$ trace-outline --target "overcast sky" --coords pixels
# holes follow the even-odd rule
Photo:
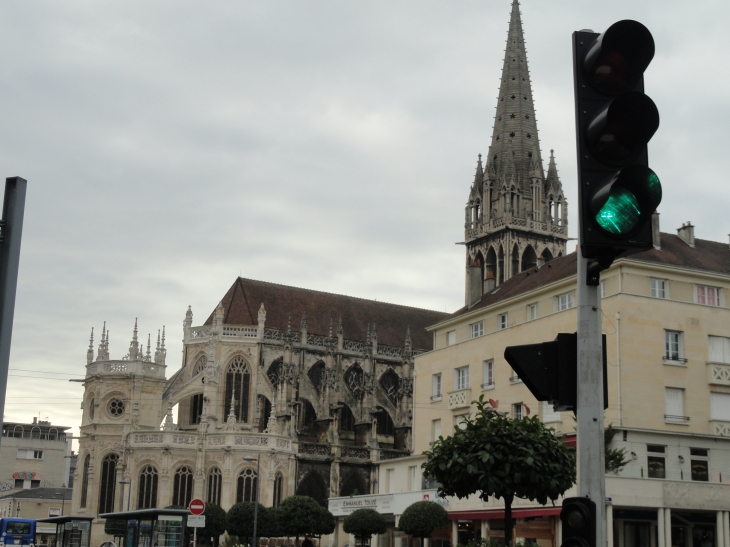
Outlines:
[[[36,416],[78,429],[82,388],[65,380],[83,377],[90,328],[108,321],[112,359],[126,354],[135,317],[144,336],[167,324],[169,373],[180,365],[183,317],[192,304],[195,324],[201,324],[239,274],[246,277],[445,311],[457,310],[463,301],[463,217],[478,153],[488,152],[510,10],[510,0],[418,1],[82,1],[49,2],[13,0],[0,3],[0,176],[22,176],[29,180],[5,420],[27,421]],[[727,34],[730,4],[719,0],[619,0],[601,3],[579,0],[523,0],[522,13],[543,157],[553,148],[569,204],[571,237],[576,237],[577,212],[571,52],[571,32],[588,27],[600,32],[616,20],[633,17],[653,32],[658,52],[646,75],[646,90],[658,106],[662,125],[650,145],[650,162],[663,184],[662,230],[672,232],[688,219],[696,223],[696,237],[727,241],[729,229],[727,176],[730,106]]]

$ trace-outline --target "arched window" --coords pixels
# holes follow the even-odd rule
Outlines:
[[[80,507],[85,508],[87,503],[88,487],[89,474],[90,460],[90,456],[88,453],[84,459],[82,475],[81,496]]]
[[[252,469],[244,469],[239,475],[237,481],[237,490],[236,501],[237,503],[247,501],[255,501],[257,485],[257,477],[256,472]]]
[[[116,471],[118,460],[118,456],[114,453],[106,455],[102,461],[102,465],[100,481],[99,498],[99,514],[113,512],[114,507],[116,480]]]
[[[325,364],[323,361],[319,361],[310,368],[308,372],[308,376],[318,394],[322,392],[321,391],[324,385],[325,369]]]
[[[340,496],[343,497],[368,494],[364,482],[357,471],[353,471],[342,484],[340,491]]]
[[[270,401],[265,397],[261,395],[258,396],[259,402],[260,415],[259,428],[259,432],[264,432],[268,425],[269,418],[271,414],[272,408]]]
[[[237,422],[248,423],[250,381],[250,371],[248,365],[242,356],[235,356],[228,366],[226,375],[225,396],[225,413],[227,414],[230,408],[232,397],[233,401],[234,412]]]
[[[193,484],[193,474],[190,468],[186,466],[182,466],[176,471],[174,476],[172,505],[187,507],[192,498]]]
[[[323,479],[314,471],[310,471],[300,483],[296,490],[296,495],[305,495],[312,498],[324,507],[327,507],[328,491],[327,487]]]
[[[355,397],[359,397],[364,394],[363,383],[363,370],[359,364],[355,363],[347,369],[344,375],[345,384]]]
[[[340,411],[339,428],[338,426],[339,431],[353,431],[354,429],[355,418],[351,410],[348,405],[343,405]]]
[[[277,473],[275,479],[274,483],[273,502],[273,507],[278,507],[283,499],[283,477],[281,473]]]
[[[14,426],[12,437],[17,438],[23,438],[24,436],[24,430],[23,426],[18,425]]]
[[[222,475],[220,469],[215,467],[210,470],[208,477],[207,494],[207,503],[213,503],[220,506],[221,502],[221,495]]]
[[[532,246],[528,245],[524,252],[523,252],[521,264],[521,271],[525,271],[537,266],[537,257],[535,252]]]
[[[190,397],[190,424],[200,424],[201,418],[203,411],[203,395],[201,392],[200,394],[196,394]]]
[[[544,263],[546,263],[550,261],[554,258],[551,252],[547,249],[546,249],[542,252],[541,257],[544,261]]]
[[[520,264],[518,247],[516,244],[513,248],[511,262],[511,271],[510,275],[513,276],[519,273],[519,268]]]
[[[504,274],[504,251],[502,246],[500,244],[498,255],[498,279],[497,283],[498,285],[504,282],[505,277]]]
[[[207,355],[201,355],[197,360],[193,368],[191,377],[194,377],[203,372],[207,365]]]
[[[31,430],[31,438],[34,439],[40,439],[41,430],[40,427],[34,426]]]
[[[283,358],[279,357],[271,363],[267,372],[267,375],[274,387],[278,387],[283,380],[282,375],[282,368]]]
[[[382,435],[394,435],[394,424],[389,414],[386,410],[381,407],[377,407],[378,412],[375,415],[377,424],[376,427],[377,434]]]
[[[301,434],[313,436],[316,435],[316,423],[317,417],[316,412],[312,404],[305,399],[301,399],[302,404],[301,425]]]
[[[391,401],[395,404],[397,401],[397,396],[399,381],[398,375],[391,369],[389,369],[380,377],[380,386]]]
[[[149,465],[143,468],[139,478],[138,503],[138,509],[147,509],[157,507],[158,472],[153,466]]]
[[[95,414],[95,398],[92,396],[89,401],[89,410],[88,408],[89,415],[89,419],[93,421]]]
[[[58,431],[56,428],[52,428],[48,430],[47,435],[49,440],[58,440]]]

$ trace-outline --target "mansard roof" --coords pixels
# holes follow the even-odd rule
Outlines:
[[[677,235],[666,233],[660,233],[660,249],[653,249],[632,255],[626,260],[645,262],[721,274],[730,275],[730,248],[729,244],[695,238],[695,246],[691,247]],[[482,297],[478,303],[470,308],[463,307],[451,314],[450,318],[457,317],[473,310],[486,307],[541,287],[577,275],[577,252],[554,259],[539,268],[532,268],[512,277]]]
[[[426,327],[444,319],[449,315],[441,312],[283,285],[238,277],[222,299],[224,310],[223,324],[257,325],[258,310],[263,302],[266,312],[266,326],[285,329],[291,317],[292,329],[298,330],[302,315],[306,312],[308,333],[328,335],[331,321],[334,331],[341,317],[345,339],[365,340],[368,326],[376,322],[378,343],[404,347],[407,329],[410,328],[413,348],[427,350],[432,349],[432,336],[425,331]],[[212,324],[213,313],[204,324]]]

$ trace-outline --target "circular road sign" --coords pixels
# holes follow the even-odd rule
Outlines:
[[[193,515],[200,515],[204,513],[205,507],[205,503],[200,499],[197,498],[190,501],[188,508]]]

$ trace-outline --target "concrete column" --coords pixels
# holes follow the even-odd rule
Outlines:
[[[723,516],[723,511],[716,511],[716,518],[715,547],[725,547],[724,527]]]
[[[558,516],[557,515],[554,519],[555,525],[555,529],[556,547],[559,547],[562,543],[562,522]]]
[[[723,533],[724,547],[730,547],[730,512],[724,510],[723,515]]]
[[[606,531],[607,547],[614,547],[613,521],[613,505],[606,505]]]
[[[351,547],[355,547],[356,543],[356,540],[354,535],[353,534],[349,534],[348,541],[348,546]]]
[[[481,538],[486,540],[489,536],[489,521],[487,520],[481,520]]]
[[[451,521],[452,527],[452,534],[451,543],[452,547],[455,547],[458,543],[458,523],[455,519]]]
[[[665,514],[664,512],[664,508],[659,508],[657,514],[657,533],[658,543],[657,547],[666,547],[665,538],[665,533],[664,518]]]
[[[672,543],[671,542],[671,509],[667,508],[664,509],[665,513],[664,519],[665,531],[665,547],[671,547]]]

